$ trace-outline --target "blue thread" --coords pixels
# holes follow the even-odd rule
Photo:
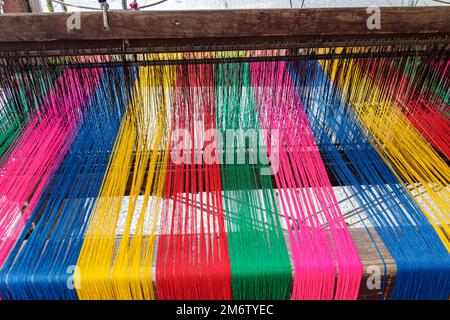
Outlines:
[[[360,127],[352,110],[333,85],[318,62],[311,61],[291,64],[290,69],[300,98],[304,104],[313,131],[324,158],[328,158],[332,173],[342,185],[349,187],[359,205],[364,208],[370,222],[396,262],[397,270],[391,299],[448,299],[450,291],[450,256],[437,234],[423,213],[370,143],[365,133]],[[383,297],[386,288],[383,284]],[[384,261],[378,247],[376,248]],[[372,187],[365,189],[363,185]],[[363,220],[364,227],[369,230]]]
[[[122,69],[104,69],[100,82],[92,98],[83,107],[84,118],[78,126],[77,135],[66,158],[47,187],[20,238],[0,272],[0,293],[4,299],[77,299],[76,290],[69,288],[72,272],[71,266],[75,266],[83,241],[83,236],[88,223],[95,199],[98,194],[120,124],[121,118],[127,102],[127,95],[124,88],[124,73]],[[37,219],[37,225],[21,249],[22,243],[32,223]]]

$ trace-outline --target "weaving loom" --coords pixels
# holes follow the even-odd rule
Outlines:
[[[109,31],[104,31],[101,13],[82,13],[80,30],[66,30],[67,14],[4,15],[0,17],[0,233],[0,293],[1,299],[448,299],[450,295],[450,169],[448,163],[450,118],[450,8],[444,7],[383,9],[381,30],[367,30],[365,9],[246,10],[169,12],[109,12]]]

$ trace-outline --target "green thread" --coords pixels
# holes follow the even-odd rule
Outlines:
[[[245,164],[230,164],[223,162],[221,168],[225,207],[232,282],[232,293],[233,299],[289,299],[292,277],[292,271],[287,249],[280,222],[274,193],[272,186],[271,176],[259,174],[262,167],[259,161],[255,164],[249,164],[249,156],[247,153]],[[216,95],[217,117],[218,129],[222,132],[223,145],[227,146],[225,129],[257,130],[260,128],[258,114],[250,82],[249,64],[218,64],[216,68],[215,75]],[[265,144],[259,141],[256,156],[261,151],[266,150]],[[243,144],[245,137],[238,136],[239,142]],[[236,140],[233,144],[233,151],[237,150]],[[236,163],[238,157],[234,151],[234,159]]]

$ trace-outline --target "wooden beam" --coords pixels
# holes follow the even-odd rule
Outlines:
[[[3,9],[4,13],[26,13],[31,12],[31,8],[29,3],[28,0],[4,0],[4,2]]]
[[[412,37],[430,39],[436,37],[450,37],[450,7],[395,7],[381,9],[381,29],[369,30],[365,24],[369,15],[365,8],[299,9],[233,10],[175,11],[144,11],[140,12],[120,11],[111,11],[108,15],[111,31],[104,30],[101,12],[85,12],[80,14],[80,29],[67,30],[67,24],[70,14],[61,13],[55,14],[8,14],[0,17],[0,50],[9,50],[17,48],[75,49],[79,48],[140,47],[150,48],[159,47],[165,48],[172,47],[172,51],[184,51],[199,45],[199,50],[220,46],[248,49],[259,45],[270,47],[270,43],[277,43],[275,47],[301,42],[306,43],[313,41],[326,42],[393,38]]]
[[[380,272],[380,281],[385,283],[386,289],[384,298],[389,299],[391,295],[393,288],[397,271],[396,263],[374,229],[372,228],[367,229],[363,228],[348,228],[353,239],[363,266],[363,275],[358,296],[358,300],[378,300],[382,299],[382,288],[368,288],[368,282],[372,283],[373,281],[368,280],[372,274],[369,268],[377,267]],[[157,250],[159,246],[155,245],[155,251],[153,255],[152,278],[155,291],[157,291],[155,280]],[[115,243],[115,251],[117,252],[122,238],[118,236]],[[286,243],[289,244],[289,236],[287,231],[283,229],[283,233]],[[291,262],[293,268],[293,257],[290,246],[288,245],[288,251]],[[143,238],[144,243],[148,241],[147,237]],[[376,246],[370,237],[369,232],[376,244]],[[377,250],[381,251],[382,259]],[[159,241],[157,236],[156,241]],[[386,273],[386,278],[383,277]]]
[[[372,284],[374,280],[368,279],[374,274],[370,270],[376,267],[379,269],[381,283],[384,283],[386,287],[384,299],[389,299],[392,293],[397,271],[396,263],[374,229],[372,228],[348,228],[353,239],[363,266],[363,274],[358,295],[358,300],[379,300],[383,298],[382,293],[382,288],[369,288],[368,283]],[[156,283],[156,263],[158,246],[157,244],[160,234],[155,241],[152,268],[152,276],[154,289],[157,294]],[[115,242],[115,252],[116,254],[122,240],[122,235],[117,235]],[[293,266],[293,256],[289,245],[287,247],[292,268]],[[283,229],[283,233],[286,243],[289,244],[289,235],[287,231]],[[145,246],[148,242],[148,237],[144,235],[143,240]],[[24,240],[21,246],[23,247],[28,240]],[[376,246],[370,237],[369,232],[376,244]],[[125,275],[125,280],[132,281],[132,279],[127,279]],[[378,251],[383,255],[382,259]],[[292,271],[294,276],[294,268]]]

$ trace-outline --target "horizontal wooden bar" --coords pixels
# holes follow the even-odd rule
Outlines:
[[[396,263],[374,229],[370,228],[366,229],[362,228],[349,228],[349,231],[355,244],[363,266],[363,274],[358,295],[358,300],[371,300],[390,299],[393,289],[397,272],[397,268]],[[165,235],[158,235],[155,240],[152,267],[152,276],[154,289],[157,295],[156,280],[156,262],[159,236]],[[293,268],[293,257],[289,242],[288,232],[283,229],[283,233],[287,247],[292,268]],[[376,287],[368,286],[374,284],[373,272],[374,268],[378,269],[380,277],[381,287]],[[122,235],[117,235],[115,243],[115,252],[116,254],[122,240]],[[147,245],[149,237],[144,235],[143,242],[143,246]],[[128,280],[126,275],[124,280],[128,281],[132,281],[131,276]],[[385,288],[384,297],[382,287],[384,283]],[[22,247],[25,245],[28,240],[24,240]],[[294,277],[294,268],[292,271],[292,277]],[[377,250],[380,251],[383,257],[381,257]]]
[[[164,51],[165,47],[171,51],[204,50],[208,48],[215,49],[238,48],[243,49],[299,46],[303,44],[353,44],[370,39],[395,39],[408,38],[427,39],[450,36],[450,7],[393,7],[380,9],[381,29],[370,30],[366,23],[370,15],[365,8],[288,9],[240,10],[165,11],[111,11],[108,15],[110,30],[105,30],[101,12],[84,12],[79,14],[79,29],[68,30],[67,24],[71,15],[66,13],[8,14],[0,16],[0,50],[36,49],[55,50],[112,48],[126,49],[139,47]]]

